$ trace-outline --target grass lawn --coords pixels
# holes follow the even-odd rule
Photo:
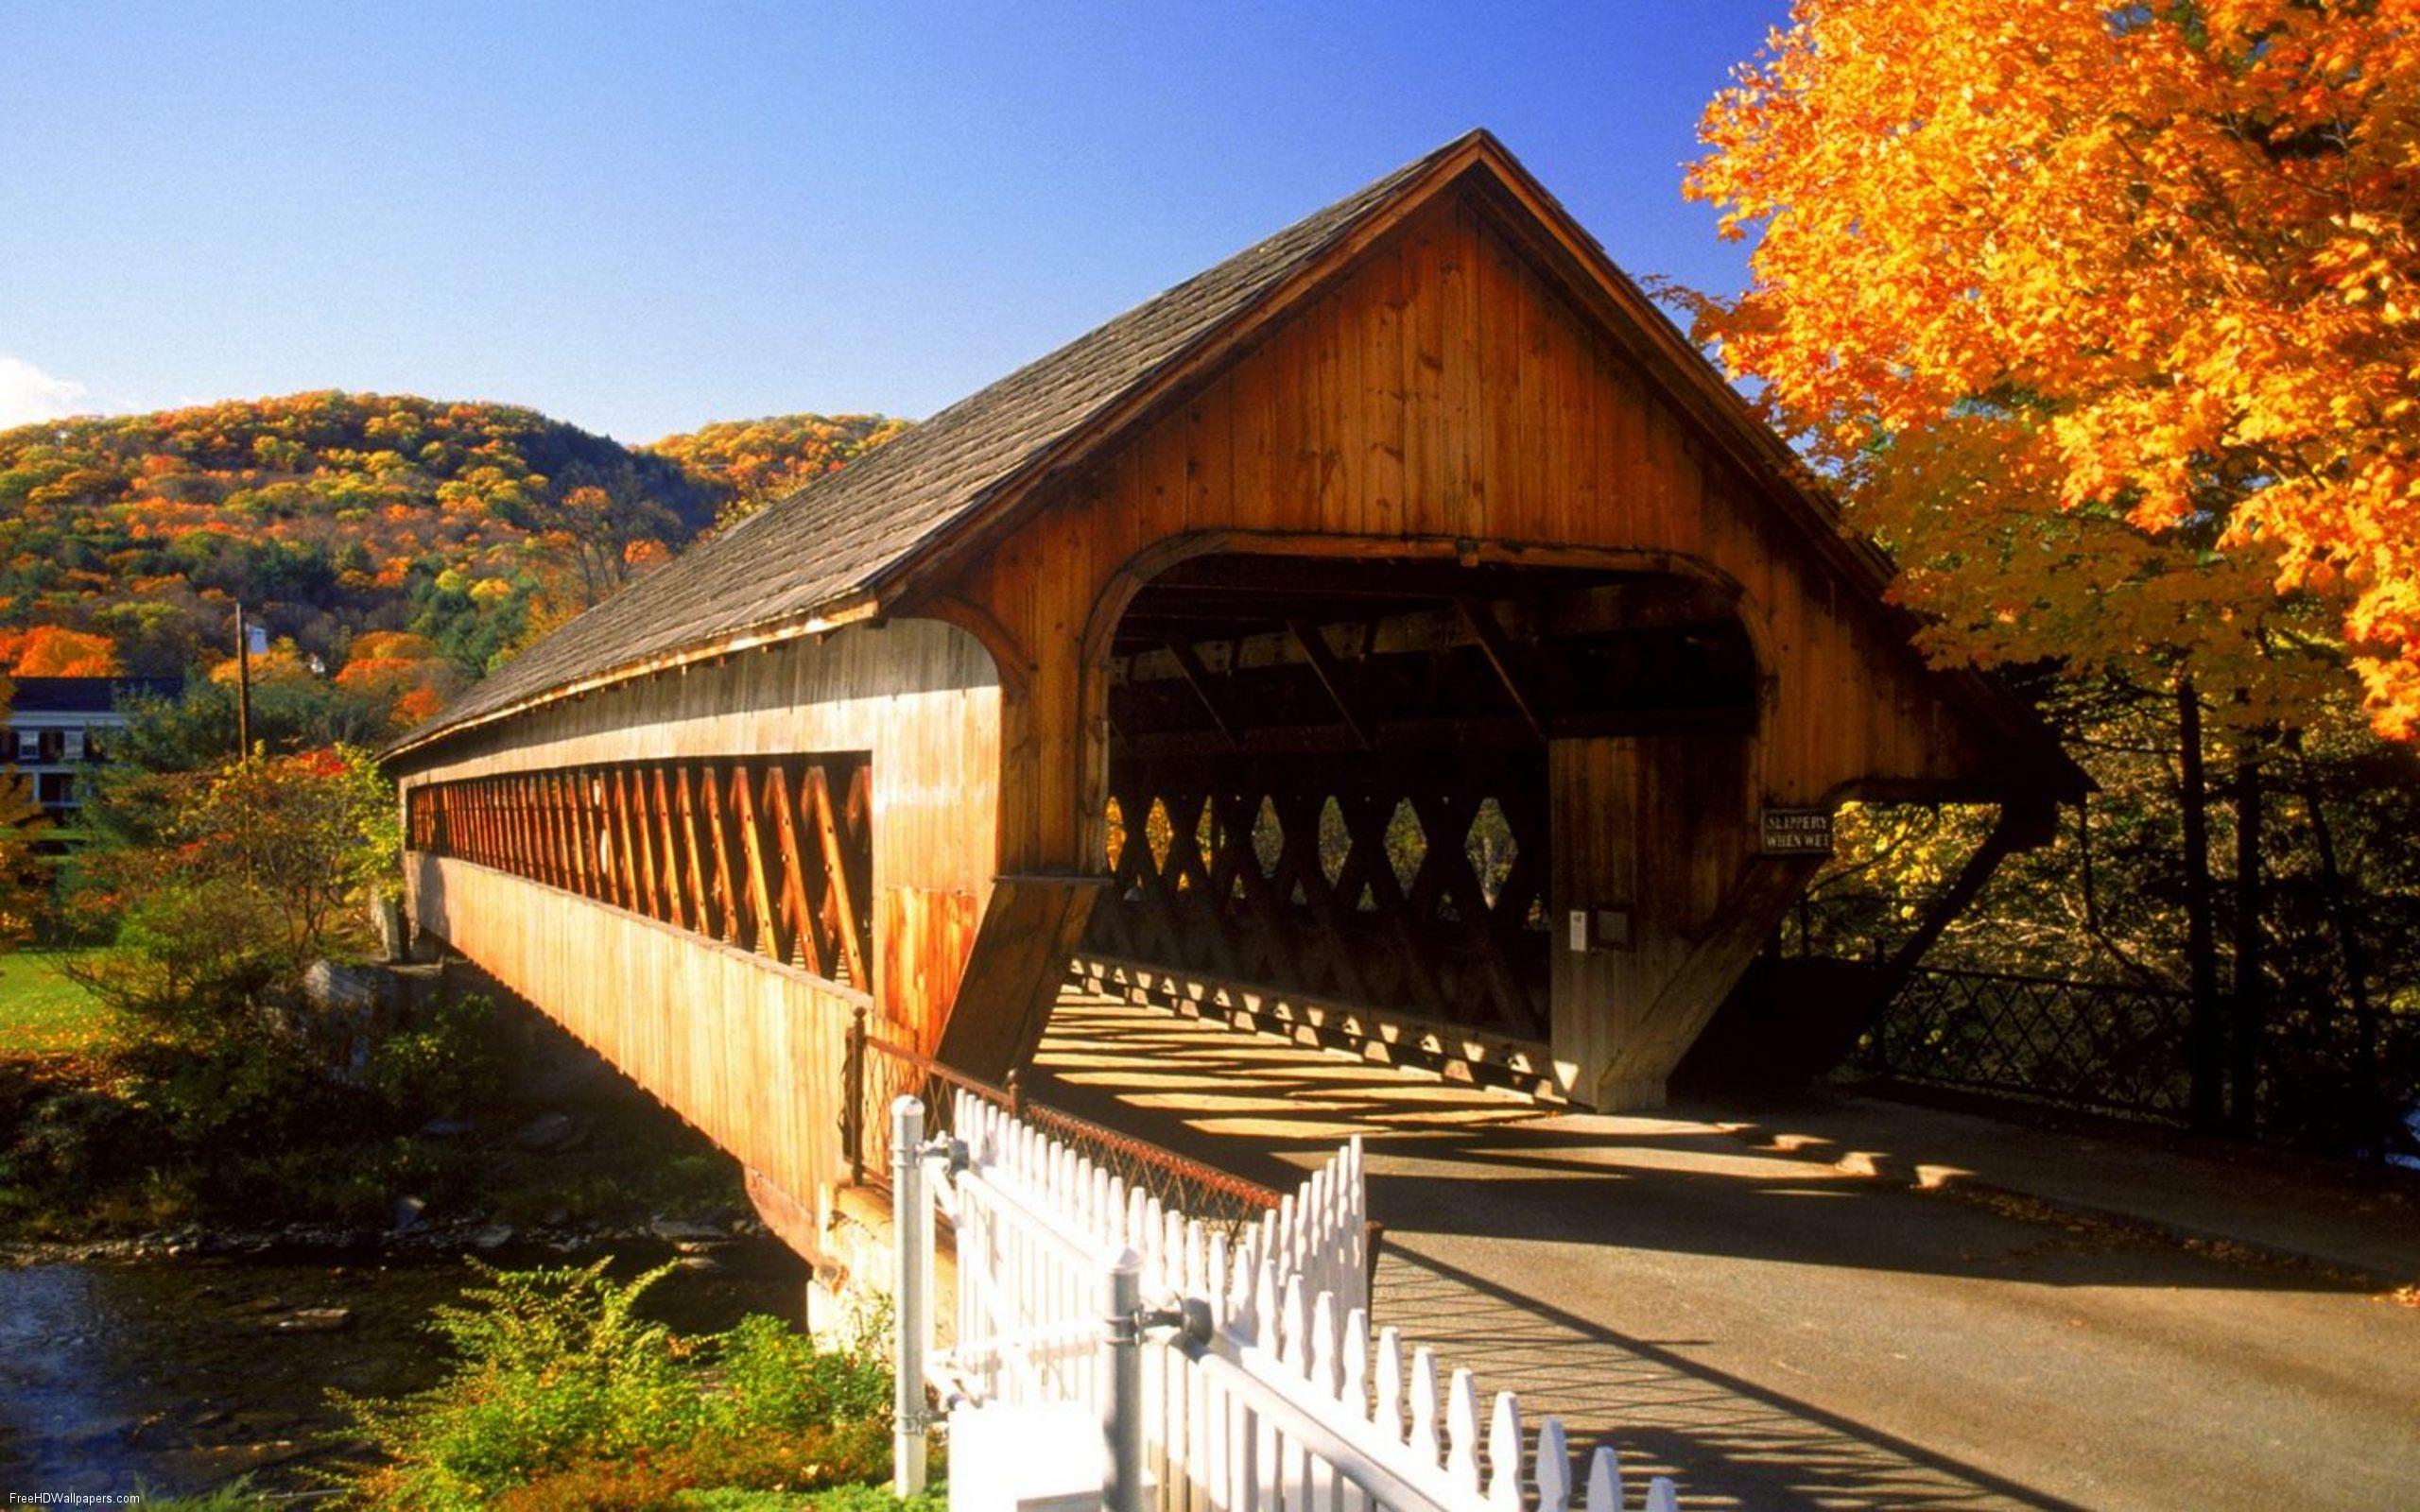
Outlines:
[[[105,1047],[128,1028],[122,1016],[102,1005],[59,971],[61,964],[76,958],[76,952],[22,951],[0,955],[0,1057],[86,1052]]]

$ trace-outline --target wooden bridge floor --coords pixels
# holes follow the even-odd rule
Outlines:
[[[1678,1474],[1692,1505],[1805,1508],[2376,1506],[2393,1504],[2420,1476],[2408,1414],[2420,1387],[2420,1314],[2311,1277],[2240,1267],[2161,1244],[2008,1215],[1982,1205],[1884,1186],[1809,1162],[1752,1152],[1715,1125],[1683,1118],[1550,1115],[1518,1099],[1071,991],[1060,1001],[1031,1079],[1041,1098],[1263,1180],[1280,1179],[1353,1132],[1369,1140],[1373,1211],[1390,1229],[1374,1297],[1378,1317],[1582,1433],[1601,1434],[1643,1468]]]

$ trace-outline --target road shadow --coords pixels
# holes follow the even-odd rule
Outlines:
[[[1031,1095],[1270,1185],[1286,1186],[1344,1139],[1361,1137],[1370,1153],[1373,1214],[1391,1228],[1479,1236],[1550,1223],[1559,1238],[1679,1253],[2057,1286],[2363,1292],[2360,1280],[2308,1267],[2242,1264],[2110,1225],[1934,1194],[1844,1174],[1817,1161],[1757,1151],[1706,1122],[1673,1118],[1558,1114],[1517,1096],[1072,992],[1061,1002],[1027,1081]]]

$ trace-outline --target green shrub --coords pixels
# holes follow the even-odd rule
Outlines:
[[[773,1317],[758,1314],[745,1318],[719,1340],[715,1359],[724,1390],[710,1406],[711,1425],[730,1434],[754,1428],[799,1430],[821,1424],[889,1418],[892,1377],[887,1361],[862,1336],[839,1350],[818,1351],[815,1343]]]
[[[431,1328],[450,1344],[458,1361],[438,1386],[390,1403],[338,1397],[361,1434],[394,1462],[358,1484],[371,1504],[434,1509],[480,1508],[512,1486],[584,1457],[622,1455],[684,1437],[699,1425],[700,1394],[681,1362],[691,1347],[635,1314],[638,1299],[673,1269],[660,1266],[627,1283],[613,1282],[603,1260],[585,1267],[506,1272],[472,1263],[490,1284],[465,1291],[466,1304],[437,1308]]]
[[[504,1272],[472,1263],[486,1283],[466,1292],[463,1304],[438,1309],[432,1326],[457,1356],[447,1378],[430,1390],[389,1402],[338,1397],[357,1433],[388,1458],[348,1482],[354,1504],[428,1512],[474,1508],[640,1508],[681,1505],[683,1493],[718,1488],[793,1492],[883,1480],[890,1473],[890,1375],[870,1336],[822,1353],[773,1317],[750,1316],[725,1334],[687,1339],[638,1315],[640,1298],[672,1268],[659,1267],[625,1283],[606,1278],[607,1261],[582,1267]]]
[[[279,1500],[257,1491],[247,1475],[205,1492],[173,1496],[155,1495],[147,1488],[138,1488],[138,1504],[150,1512],[255,1512],[259,1508],[278,1504]]]
[[[358,1128],[356,1100],[328,1078],[300,1040],[269,1029],[233,1030],[199,1040],[161,1039],[130,1048],[120,1060],[131,1076],[126,1099],[158,1117],[173,1143],[224,1155],[271,1155],[302,1143],[324,1142],[329,1129]]]
[[[494,1005],[482,995],[445,997],[414,1022],[385,1038],[372,1048],[364,1075],[368,1087],[406,1122],[462,1115],[493,1103],[502,1094],[502,1073],[485,1040]]]
[[[886,1422],[859,1421],[786,1431],[760,1430],[743,1434],[714,1433],[657,1451],[639,1450],[621,1456],[594,1455],[510,1488],[493,1502],[494,1512],[550,1512],[572,1507],[641,1511],[653,1508],[691,1506],[718,1494],[786,1495],[845,1487],[870,1492],[890,1474],[890,1428]],[[884,1490],[865,1504],[887,1508],[897,1504]],[[804,1500],[788,1504],[815,1505]]]

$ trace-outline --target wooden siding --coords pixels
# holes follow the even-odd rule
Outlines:
[[[951,988],[962,971],[995,873],[992,797],[1001,770],[998,675],[982,644],[964,631],[932,620],[905,620],[879,627],[849,627],[816,642],[793,642],[614,688],[447,743],[404,779],[406,803],[416,786],[513,773],[799,752],[862,752],[869,758],[874,932],[872,989],[885,1022],[921,1046],[937,1043]],[[414,911],[425,927],[450,940],[449,921]]]
[[[1720,803],[1684,826],[1696,848],[1687,905],[1649,920],[1665,933],[1628,964],[1562,961],[1556,966],[1555,1048],[1581,1098],[1658,1101],[1662,1077],[1748,959],[1744,952],[1698,950],[1695,938],[1747,934],[1798,872],[1752,864],[1756,804],[1821,803],[1872,786],[1953,787],[1995,769],[1995,756],[1889,619],[1659,387],[1626,350],[1497,227],[1498,209],[1469,194],[1424,209],[1269,336],[1108,451],[1105,460],[1046,490],[1031,513],[948,581],[1001,662],[1028,669],[1007,693],[998,810],[1003,870],[1102,869],[1110,760],[1105,720],[1110,641],[1125,605],[1157,572],[1210,550],[1350,557],[1394,555],[1664,572],[1733,590],[1761,678],[1754,734],[1726,737],[1719,794],[1694,782],[1685,799]],[[1557,844],[1628,810],[1619,792],[1593,798],[1576,776],[1557,798]],[[1560,867],[1551,914],[1604,901],[1599,880]],[[1669,759],[1643,758],[1649,772],[1706,755],[1674,736]]]
[[[1861,782],[1966,782],[1994,765],[1890,620],[1815,555],[1753,482],[1730,466],[1632,360],[1494,229],[1491,210],[1464,196],[1427,209],[1273,335],[1085,472],[1070,479],[952,584],[954,595],[979,608],[1004,655],[1034,669],[1008,720],[1030,728],[1033,749],[1002,782],[1002,868],[1099,867],[1098,813],[1107,794],[1101,715],[1108,635],[1127,597],[1154,573],[1198,550],[1418,555],[1667,570],[1734,585],[1768,685],[1752,784],[1775,802],[1816,802]]]
[[[415,852],[406,870],[415,917],[515,992],[532,1002],[739,1160],[756,1183],[769,1183],[798,1209],[828,1219],[832,1192],[847,1176],[838,1125],[849,1022],[866,997],[800,971],[623,910],[472,863]]]

